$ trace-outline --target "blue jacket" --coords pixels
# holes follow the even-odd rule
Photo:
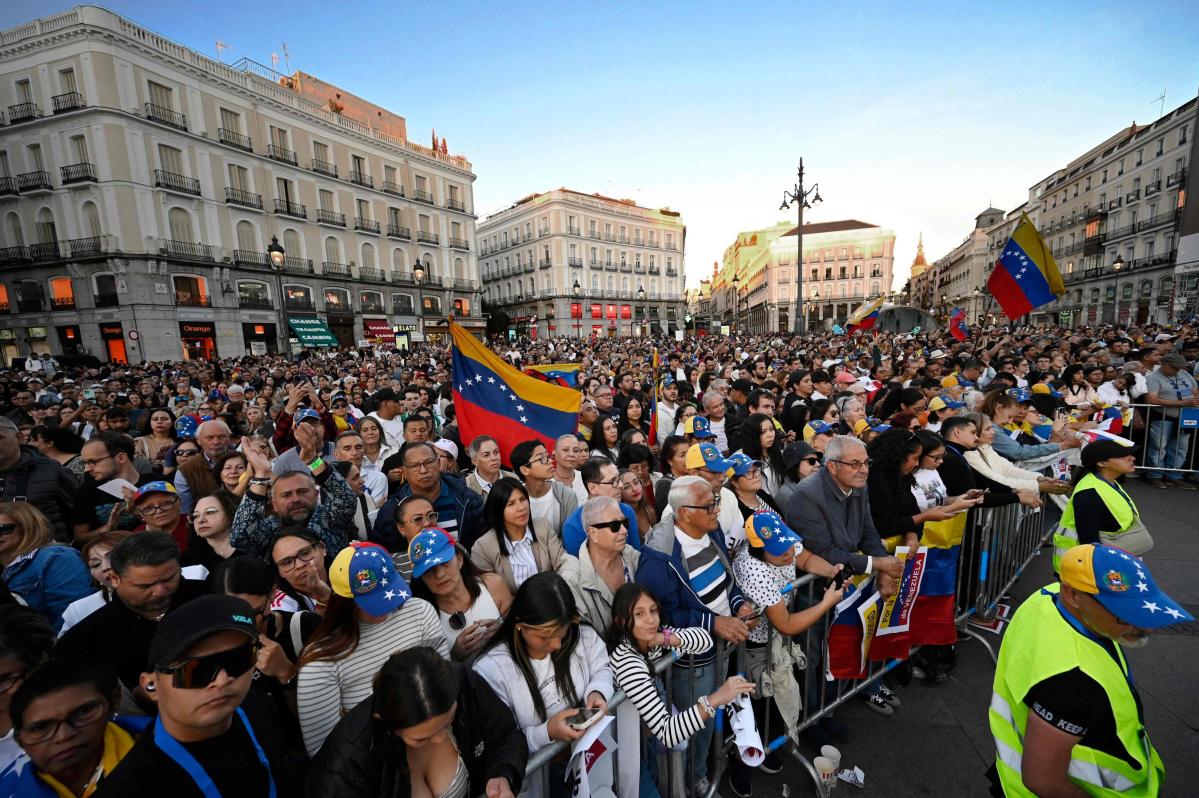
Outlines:
[[[456,507],[456,515],[458,543],[469,551],[474,542],[487,531],[483,515],[483,501],[479,494],[468,487],[464,478],[453,474],[442,473],[440,479]],[[411,484],[405,481],[378,511],[369,540],[383,546],[392,552],[407,551],[407,544],[395,528],[395,515],[398,504],[412,494]]]
[[[672,526],[657,531],[643,542],[635,581],[650,591],[659,602],[662,622],[675,627],[700,627],[712,633],[715,615],[701,600],[691,587],[681,549]],[[708,534],[717,549],[718,555],[731,580],[728,595],[733,616],[746,600],[736,583],[723,537],[718,529]],[[701,665],[711,661],[714,655],[713,648],[696,657],[695,664]]]
[[[1009,431],[993,423],[995,434],[992,447],[996,453],[1010,461],[1017,462],[1041,457],[1061,451],[1060,445],[1056,443],[1037,444],[1033,445],[1020,443],[1012,438]]]
[[[58,798],[59,793],[37,775],[37,769],[23,752],[19,757],[0,773],[0,798]],[[144,731],[152,719],[148,717],[119,715],[111,722],[123,729],[135,739]]]
[[[27,605],[47,618],[57,634],[62,624],[62,615],[68,605],[92,592],[92,582],[90,574],[78,551],[68,546],[48,545],[17,558],[3,570],[3,579],[10,592],[20,597]]]
[[[564,522],[562,533],[563,544],[567,552],[573,556],[579,556],[579,551],[583,543],[587,538],[582,523],[582,507],[580,506]],[[620,509],[629,523],[627,544],[638,551],[642,548],[642,542],[639,532],[636,514],[632,507],[626,503],[620,502]]]

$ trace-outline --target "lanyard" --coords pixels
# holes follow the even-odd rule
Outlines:
[[[203,767],[187,749],[167,732],[160,720],[155,724],[154,741],[164,754],[182,768],[191,778],[205,798],[223,798],[214,783]],[[236,711],[253,745],[259,761],[266,770],[269,783],[269,798],[276,798],[276,787],[268,761],[242,709],[238,707]]]

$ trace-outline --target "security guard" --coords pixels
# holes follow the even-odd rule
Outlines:
[[[1115,440],[1101,439],[1084,446],[1081,454],[1082,472],[1074,487],[1053,538],[1054,550],[1053,565],[1056,573],[1060,573],[1060,559],[1067,550],[1082,543],[1100,543],[1100,532],[1118,536],[1133,533],[1144,528],[1139,525],[1139,512],[1134,502],[1117,480],[1135,471],[1138,447],[1123,445]],[[1140,531],[1127,544],[1119,543],[1124,547],[1142,554],[1151,544],[1151,540],[1145,545],[1146,532]]]
[[[1158,587],[1140,559],[1110,546],[1086,544],[1073,547],[1061,558],[1060,585],[1047,586],[1027,599],[1015,614],[1003,640],[996,669],[989,719],[997,752],[992,778],[1008,798],[1047,798],[1051,796],[1114,796],[1146,798],[1160,794],[1165,769],[1143,726],[1143,707],[1121,647],[1135,648],[1145,644],[1149,630],[1194,619]]]

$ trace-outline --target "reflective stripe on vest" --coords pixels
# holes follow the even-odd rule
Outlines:
[[[1065,552],[1079,543],[1075,525],[1074,512],[1074,498],[1080,491],[1095,490],[1118,523],[1118,530],[1104,530],[1117,535],[1127,531],[1134,525],[1138,516],[1132,501],[1120,486],[1114,486],[1093,473],[1084,476],[1079,482],[1072,493],[1053,537],[1054,548],[1053,565],[1055,573],[1060,572],[1060,561]]]
[[[1030,709],[1022,702],[1033,686],[1053,676],[1079,667],[1105,689],[1110,700],[1118,738],[1140,767],[1136,768],[1117,757],[1077,743],[1072,749],[1067,776],[1090,796],[1155,797],[1160,790],[1164,767],[1139,722],[1134,698],[1123,670],[1100,645],[1081,636],[1061,617],[1052,595],[1042,591],[1031,596],[1013,617],[1001,647],[988,718],[996,748],[996,766],[1007,798],[1036,798],[1023,784],[1022,772],[1024,735]],[[1057,591],[1056,584],[1047,590]]]

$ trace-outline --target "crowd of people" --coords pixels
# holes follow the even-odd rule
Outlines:
[[[884,597],[897,591],[904,567],[893,548],[920,545],[924,525],[1007,503],[1043,509],[1055,523],[1055,566],[1074,545],[1109,543],[1142,554],[1153,542],[1122,482],[1143,456],[1142,476],[1155,488],[1195,491],[1193,441],[1179,414],[1199,404],[1199,336],[1191,329],[993,329],[962,342],[933,333],[493,341],[495,352],[519,369],[536,364],[577,363],[578,430],[549,441],[535,432],[508,450],[486,434],[464,441],[457,426],[449,345],[420,344],[403,351],[346,350],[220,360],[67,369],[45,356],[0,373],[0,795],[514,796],[526,789],[526,760],[547,746],[584,736],[576,717],[604,713],[618,688],[635,707],[647,734],[667,749],[686,744],[689,790],[708,794],[718,712],[749,695],[756,717],[798,734],[802,668],[821,669],[822,649],[795,647],[795,636],[827,622],[851,575],[871,575]],[[952,647],[924,648],[860,694],[878,716],[893,716],[913,679],[935,687],[957,667]],[[852,730],[832,713],[799,734],[812,749],[851,742]],[[804,572],[822,579],[818,602],[804,607],[780,591]],[[645,747],[638,794],[659,795],[654,746]],[[738,797],[752,794],[751,769],[733,757],[727,788]],[[550,761],[551,793],[568,795],[566,755]],[[617,794],[615,775],[600,768],[589,779],[592,795]],[[667,692],[652,663],[667,652],[680,654]],[[1129,441],[1087,435],[1118,416]],[[757,767],[776,773],[784,760],[772,753]],[[717,640],[745,659],[730,666]]]

